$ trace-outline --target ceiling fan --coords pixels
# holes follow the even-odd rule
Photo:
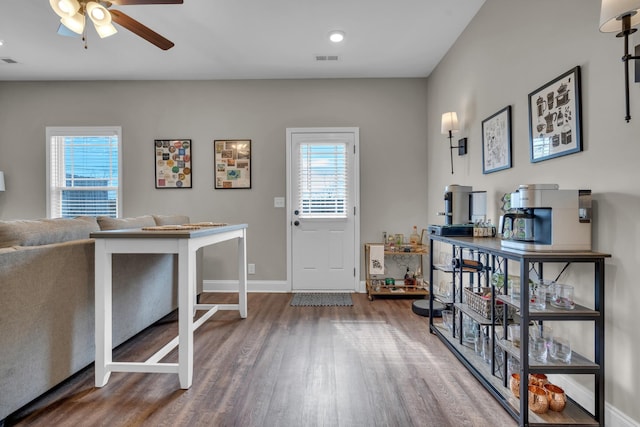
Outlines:
[[[85,23],[87,15],[93,23],[96,30],[101,38],[109,37],[118,31],[112,23],[114,22],[162,49],[167,50],[173,47],[174,43],[119,10],[110,9],[112,5],[124,6],[129,5],[172,4],[183,4],[183,0],[61,0],[49,0],[52,8],[61,19],[61,26],[76,34],[83,35],[86,49],[86,28]]]

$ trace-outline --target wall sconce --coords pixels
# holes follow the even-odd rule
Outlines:
[[[5,186],[4,175],[3,171],[0,171],[0,191],[3,192],[5,191]]]
[[[452,174],[454,173],[453,166],[453,150],[458,147],[458,155],[463,155],[467,153],[467,138],[460,139],[457,146],[453,146],[452,141],[453,136],[453,132],[458,132],[459,130],[458,126],[459,126],[456,112],[448,112],[442,114],[441,129],[441,133],[448,136],[450,144],[451,172]]]
[[[620,31],[615,37],[624,37],[624,55],[622,58],[625,68],[625,90],[626,112],[625,121],[629,122],[631,118],[630,114],[629,97],[629,61],[634,60],[636,69],[636,82],[640,82],[639,75],[640,45],[635,47],[635,56],[629,55],[629,35],[637,31],[634,27],[640,24],[640,0],[602,0],[600,22],[600,32],[613,32]]]

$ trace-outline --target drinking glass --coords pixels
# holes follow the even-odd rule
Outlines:
[[[453,332],[453,311],[451,310],[442,310],[442,317],[443,325],[451,332]]]
[[[554,287],[554,294],[551,299],[550,304],[555,307],[565,309],[575,309],[574,294],[574,290],[573,286],[562,284],[556,284]]]
[[[491,345],[491,338],[490,336],[485,334],[481,334],[482,346],[482,356],[484,361],[489,364],[491,361],[492,350]]]
[[[520,347],[520,325],[518,324],[512,324],[508,326],[508,340],[512,342],[513,346],[518,347]]]
[[[548,326],[535,325],[530,327],[529,332],[529,356],[540,363],[546,363],[553,336],[553,330]]]
[[[478,324],[474,320],[467,316],[463,316],[463,340],[464,342],[473,344],[475,341],[475,337],[476,333],[479,329]]]
[[[513,280],[509,279],[507,282],[509,292],[512,301],[519,301],[521,292],[520,285],[520,281],[518,280]]]
[[[518,360],[513,357],[509,355],[508,357],[507,368],[507,374],[509,378],[513,374],[518,374],[519,376],[520,368],[520,364]]]
[[[529,354],[531,358],[537,361],[542,363],[546,363],[548,354],[548,341],[544,338],[540,337],[538,338],[532,338],[529,343]]]
[[[571,343],[569,339],[565,337],[554,337],[551,342],[550,349],[550,356],[553,360],[564,363],[570,363],[572,354],[571,349]]]
[[[546,307],[546,288],[542,286],[538,285],[532,285],[530,288],[529,302],[529,306],[531,309],[544,310]]]

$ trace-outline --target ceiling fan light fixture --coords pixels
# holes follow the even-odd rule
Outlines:
[[[50,0],[50,4],[55,13],[62,18],[72,17],[77,14],[77,13],[80,8],[80,3],[76,0]]]
[[[109,23],[110,24],[102,25],[95,25],[95,28],[100,38],[105,38],[113,35],[117,33],[117,30],[113,24]]]
[[[61,18],[61,23],[67,28],[73,32],[80,35],[83,33],[85,24],[85,19],[84,15],[78,13],[70,17],[65,17]]]
[[[86,5],[86,11],[91,20],[93,21],[96,26],[110,25],[112,20],[111,14],[105,7],[98,3],[94,1],[89,1]]]

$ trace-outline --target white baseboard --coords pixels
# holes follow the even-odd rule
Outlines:
[[[254,292],[279,293],[285,293],[292,292],[286,281],[251,280],[247,280],[247,292]],[[203,280],[203,289],[208,292],[237,292],[238,286],[238,282],[235,280]]]
[[[253,280],[247,280],[247,288],[248,292],[260,292],[285,293],[292,292],[286,281]],[[208,292],[233,292],[237,291],[237,281],[231,280],[203,280],[203,289]],[[366,293],[366,285],[364,281],[359,282],[359,289],[355,292],[362,293]]]
[[[594,398],[592,392],[582,385],[576,382],[569,377],[561,375],[550,376],[550,381],[566,390],[571,390],[570,396],[575,401],[585,408],[593,413],[595,405]],[[605,403],[604,425],[611,427],[640,427],[640,423],[632,419],[628,416],[609,403]]]

